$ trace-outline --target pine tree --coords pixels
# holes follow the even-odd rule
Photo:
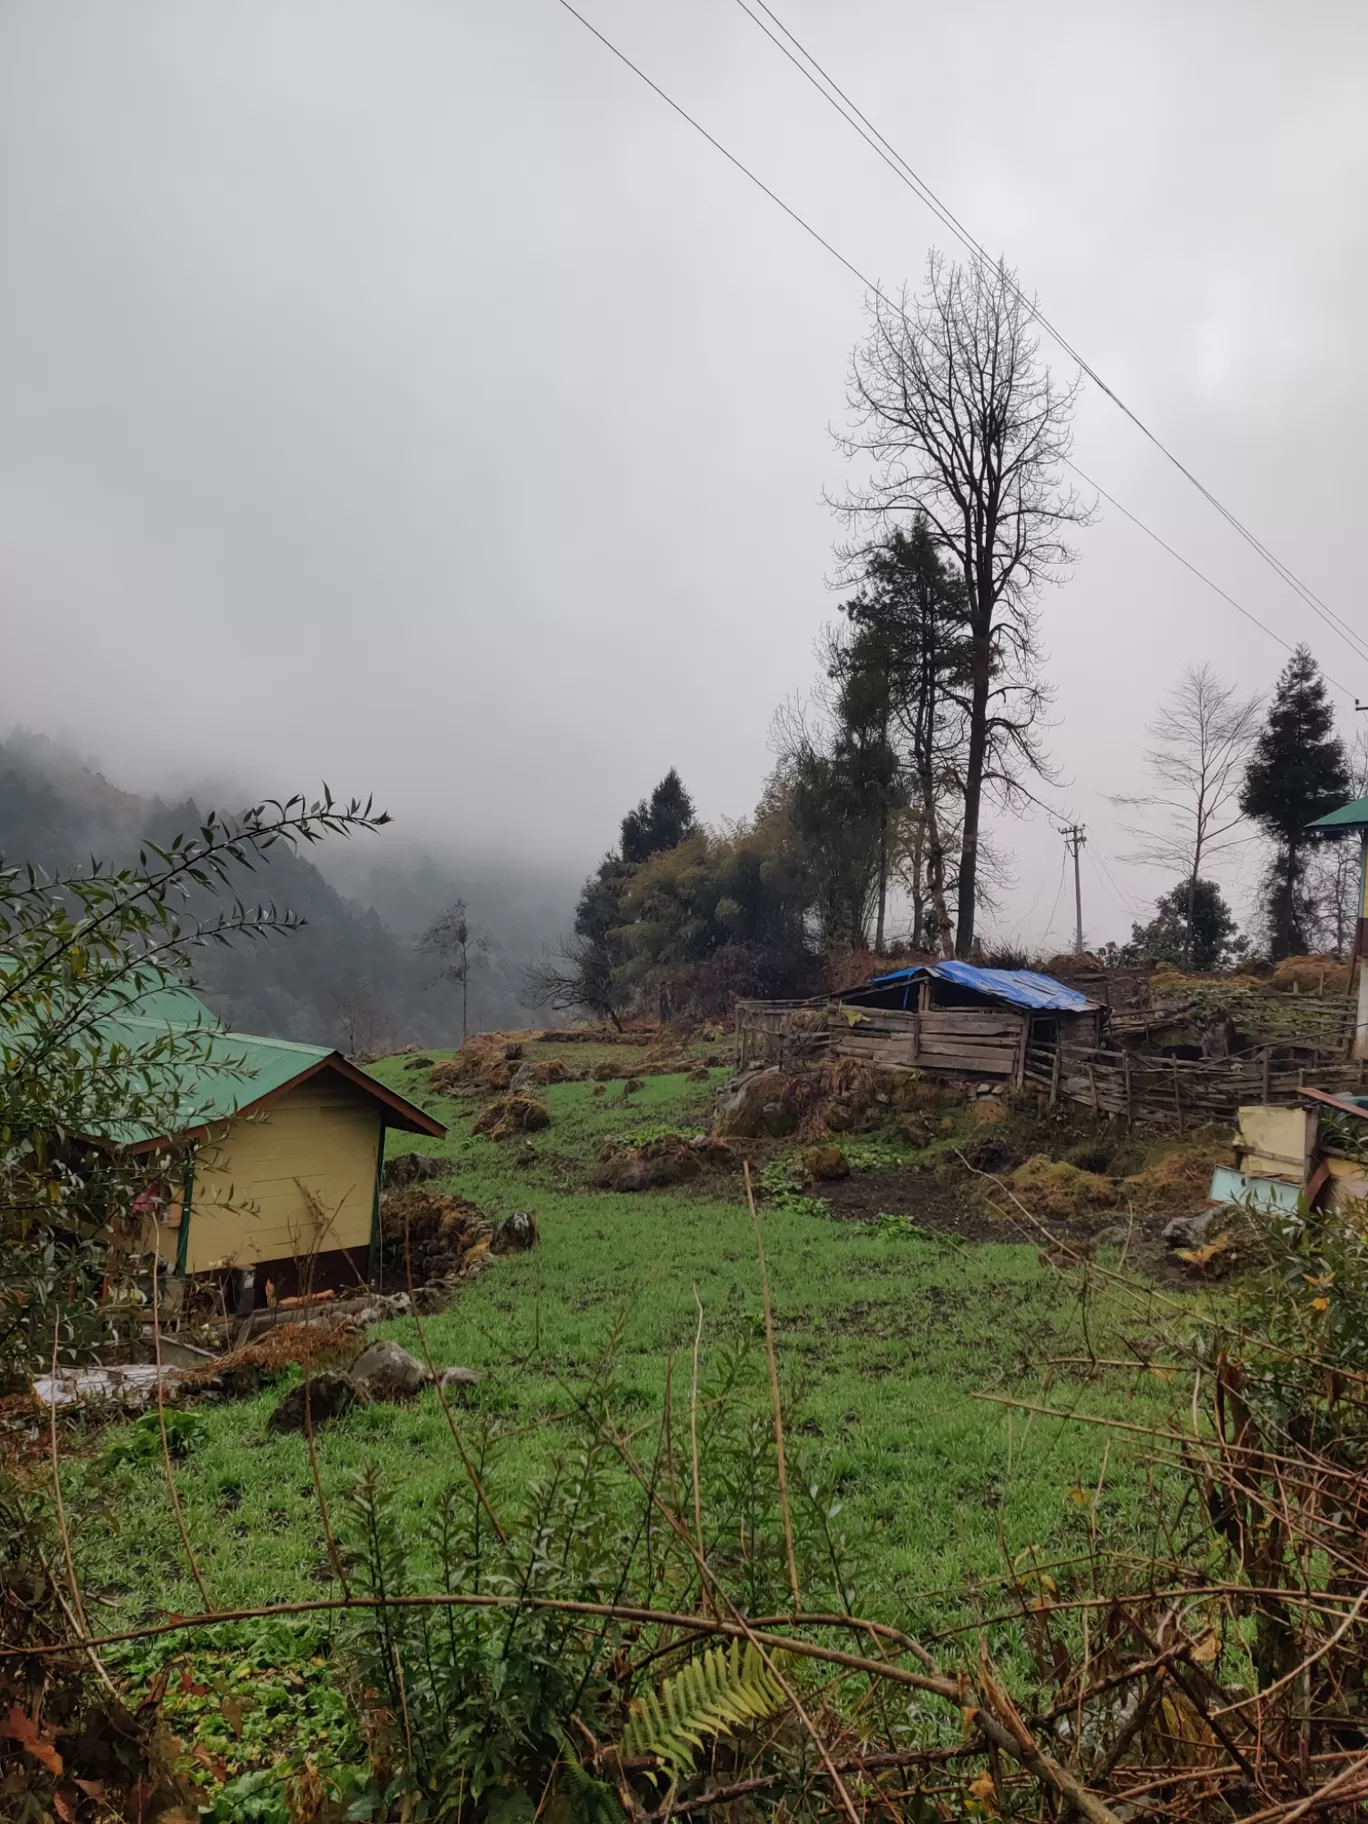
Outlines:
[[[673,848],[695,832],[697,823],[694,805],[676,770],[673,766],[655,788],[649,800],[644,800],[623,819],[621,830],[621,860],[633,865],[645,862],[654,854]]]
[[[1246,773],[1239,805],[1275,845],[1265,887],[1265,915],[1274,959],[1304,952],[1309,948],[1317,911],[1309,880],[1307,826],[1347,797],[1349,781],[1344,746],[1334,731],[1333,714],[1324,684],[1308,647],[1299,645],[1279,678],[1272,703]]]

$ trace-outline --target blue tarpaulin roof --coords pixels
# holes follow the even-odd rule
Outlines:
[[[1083,994],[1048,976],[1030,970],[1005,970],[982,967],[956,960],[915,966],[872,979],[864,985],[868,988],[888,987],[930,976],[1011,1004],[1039,1011],[1082,1013],[1094,1010],[1099,1005]]]

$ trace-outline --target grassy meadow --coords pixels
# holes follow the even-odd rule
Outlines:
[[[1093,1532],[1114,1550],[1148,1546],[1155,1517],[1140,1440],[1095,1424],[1028,1415],[976,1397],[985,1394],[1143,1425],[1165,1415],[1179,1388],[1145,1370],[1088,1372],[1080,1357],[1133,1358],[1133,1341],[1163,1325],[1163,1295],[1120,1294],[1055,1267],[1014,1224],[989,1217],[988,1240],[964,1241],[896,1221],[837,1221],[809,1198],[780,1192],[771,1160],[760,1205],[795,1488],[833,1494],[856,1606],[931,1637],[995,1613],[1022,1569],[1080,1560]],[[451,1168],[446,1182],[493,1218],[534,1210],[542,1239],[532,1252],[500,1258],[422,1326],[435,1362],[473,1367],[484,1379],[456,1417],[469,1448],[480,1455],[491,1505],[510,1512],[567,1447],[565,1416],[590,1386],[610,1381],[613,1401],[648,1454],[659,1431],[669,1377],[679,1425],[701,1305],[704,1388],[730,1363],[758,1419],[769,1413],[760,1274],[740,1173],[718,1170],[671,1189],[631,1194],[597,1191],[588,1182],[602,1143],[615,1137],[706,1127],[721,1068],[705,1083],[654,1075],[626,1099],[622,1081],[558,1083],[544,1092],[551,1123],[526,1145],[471,1135],[483,1099],[439,1100],[402,1056],[375,1065],[376,1075],[431,1107],[449,1126],[444,1144],[392,1135],[391,1148],[439,1154]],[[267,1433],[282,1383],[253,1398],[197,1407],[202,1430],[175,1472],[187,1531],[213,1604],[226,1609],[336,1593],[304,1438]],[[65,1472],[86,1587],[109,1629],[201,1608],[157,1458],[108,1471],[108,1447]],[[431,1390],[410,1406],[358,1408],[316,1436],[320,1481],[334,1511],[368,1465],[405,1511],[427,1513],[462,1472],[448,1424]],[[305,1637],[292,1670],[290,1634],[276,1634],[270,1673],[316,1695],[288,1706],[295,1730],[338,1728],[323,1664]],[[918,1157],[892,1130],[851,1144],[871,1183]],[[175,1639],[133,1652],[129,1665],[151,1667],[180,1649]],[[380,1330],[421,1354],[413,1319]],[[234,1768],[252,1764],[245,1742],[216,1744]],[[917,1219],[904,1168],[894,1217]],[[580,1066],[604,1061],[568,1045],[559,1054]],[[626,1070],[632,1053],[609,1046],[603,1056]],[[556,1046],[528,1045],[528,1056],[556,1055]],[[778,1160],[796,1153],[796,1142],[774,1145]]]

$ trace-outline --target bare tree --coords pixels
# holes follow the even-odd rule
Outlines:
[[[522,993],[527,1005],[557,1012],[586,1012],[598,1018],[607,1018],[620,1031],[622,1027],[621,1006],[610,955],[605,946],[578,932],[524,966],[522,981]]]
[[[343,1048],[347,1056],[360,1061],[369,1061],[389,1048],[391,1037],[390,1023],[367,983],[361,982],[358,986],[338,991],[332,998],[333,1014],[344,1040]]]
[[[474,932],[469,923],[464,899],[458,897],[429,927],[419,941],[419,948],[426,953],[436,955],[441,961],[440,978],[458,985],[461,991],[461,1038],[463,1047],[468,1035],[469,988],[472,970],[487,959],[493,947],[487,938]]]
[[[1043,582],[1059,579],[1076,556],[1064,539],[1067,527],[1088,523],[1093,510],[1060,481],[1079,382],[1060,386],[1039,360],[1033,308],[1005,263],[957,265],[932,252],[924,294],[894,302],[878,292],[867,302],[870,330],[852,356],[848,393],[854,427],[836,439],[849,458],[870,461],[872,474],[837,504],[857,533],[845,556],[857,564],[869,546],[868,534],[893,517],[922,514],[939,549],[953,558],[966,584],[970,648],[956,948],[965,957],[973,943],[984,783],[1011,795],[1023,776],[1046,770],[1037,727],[1049,697],[1037,675],[1038,647],[1034,600]]]
[[[1198,885],[1213,858],[1246,839],[1240,832],[1246,821],[1238,805],[1246,763],[1259,730],[1260,696],[1240,697],[1209,663],[1188,667],[1148,728],[1151,743],[1142,756],[1155,784],[1148,792],[1113,797],[1113,803],[1156,814],[1157,820],[1126,829],[1141,842],[1132,858],[1172,869],[1187,885],[1184,962],[1191,957]]]

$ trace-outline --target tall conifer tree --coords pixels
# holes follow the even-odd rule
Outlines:
[[[1312,942],[1317,910],[1307,867],[1311,841],[1306,826],[1347,798],[1349,779],[1344,746],[1334,730],[1334,719],[1324,683],[1309,648],[1300,644],[1281,673],[1265,724],[1247,769],[1240,804],[1244,813],[1258,823],[1275,848],[1265,887],[1265,913],[1273,958],[1304,953]]]

